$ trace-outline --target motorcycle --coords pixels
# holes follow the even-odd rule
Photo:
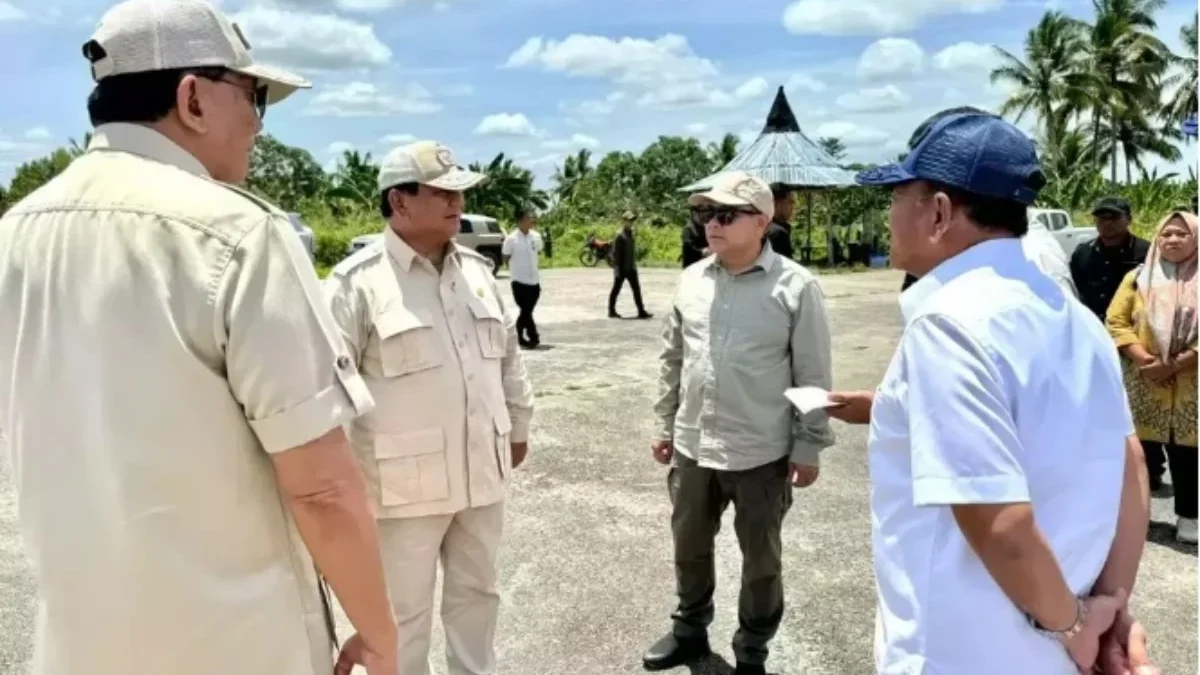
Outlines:
[[[582,249],[579,255],[579,260],[581,264],[590,267],[596,266],[600,260],[604,260],[612,267],[612,258],[611,260],[612,247],[612,243],[597,239],[593,233],[589,233]]]

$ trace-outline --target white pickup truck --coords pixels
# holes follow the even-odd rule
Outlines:
[[[1076,247],[1095,238],[1097,234],[1094,227],[1075,227],[1071,221],[1070,215],[1067,211],[1059,209],[1029,208],[1029,214],[1030,228],[1035,229],[1044,228],[1058,243],[1069,260]]]

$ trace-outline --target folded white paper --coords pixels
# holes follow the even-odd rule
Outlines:
[[[803,415],[815,410],[830,407],[837,404],[829,399],[829,392],[818,387],[806,387],[792,388],[785,390],[784,394],[788,399]]]

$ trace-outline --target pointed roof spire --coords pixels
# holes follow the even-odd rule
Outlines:
[[[799,125],[786,97],[783,86],[780,85],[769,113],[764,127],[761,133],[777,133],[800,132]]]

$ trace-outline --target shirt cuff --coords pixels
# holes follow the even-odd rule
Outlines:
[[[262,419],[247,421],[266,452],[273,454],[301,446],[322,436],[335,427],[339,427],[374,409],[374,402],[364,382],[357,374],[340,378],[338,381],[311,398],[296,405],[289,409]]]
[[[528,442],[530,434],[533,409],[509,409],[509,415],[511,423],[510,439],[510,443],[524,443]]]
[[[913,483],[913,493],[914,507],[972,504],[1026,503],[1030,501],[1027,483],[1023,477],[1007,475],[966,478],[952,478],[934,477],[916,478]]]
[[[660,418],[656,426],[654,440],[673,440],[673,418]]]
[[[824,445],[802,440],[793,442],[789,459],[790,463],[811,466],[820,466],[820,461],[819,454],[824,449]]]

